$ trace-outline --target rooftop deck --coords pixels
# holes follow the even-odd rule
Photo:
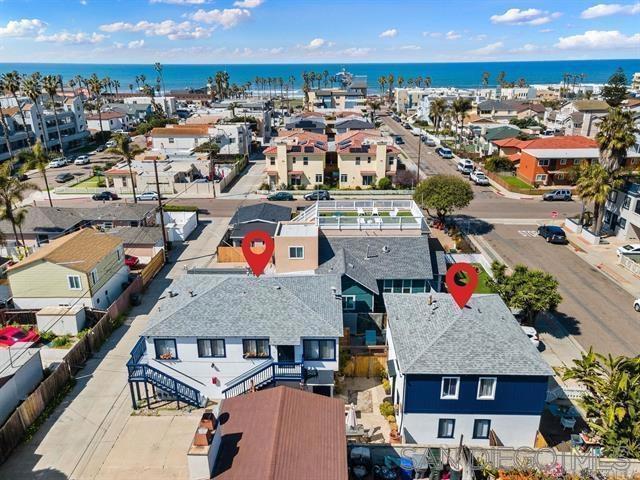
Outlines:
[[[410,200],[323,200],[315,203],[293,219],[293,222],[303,223],[313,223],[323,230],[374,230],[419,231],[425,233],[429,232],[423,213],[414,201]]]

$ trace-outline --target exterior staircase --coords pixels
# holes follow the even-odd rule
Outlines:
[[[278,381],[299,381],[303,382],[312,377],[317,376],[317,370],[303,367],[302,362],[275,362],[271,358],[244,373],[227,383],[227,388],[222,391],[225,398],[237,396],[252,391],[267,387]]]
[[[198,389],[146,363],[141,363],[142,358],[146,352],[146,342],[141,337],[131,352],[131,357],[127,363],[128,377],[132,398],[133,408],[137,410],[137,403],[135,400],[133,385],[143,383],[145,387],[145,392],[148,400],[148,389],[147,385],[151,385],[156,388],[175,399],[179,408],[181,402],[196,407],[204,406],[206,402],[206,397],[202,395]]]

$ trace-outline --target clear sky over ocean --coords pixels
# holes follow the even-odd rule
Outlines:
[[[474,62],[585,59],[640,58],[640,5],[639,1],[557,0],[292,0],[0,0],[0,62],[107,63],[147,64],[151,62],[201,64],[429,62]]]

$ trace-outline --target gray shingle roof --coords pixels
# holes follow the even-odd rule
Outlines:
[[[291,219],[291,208],[269,203],[259,203],[238,208],[229,222],[232,225],[253,221],[260,220],[267,222],[277,223],[279,221],[287,221]]]
[[[395,294],[385,293],[384,298],[392,340],[400,370],[404,374],[516,375],[543,376],[554,374],[551,369],[525,334],[507,307],[498,295],[474,295],[465,308],[460,309],[449,294],[441,293],[433,294],[433,304],[428,304],[429,294]]]
[[[376,280],[390,279],[432,279],[437,275],[445,275],[446,267],[443,250],[437,241],[432,241],[428,236],[386,237],[327,237],[321,235],[319,241],[319,262],[318,273],[345,274],[369,289],[375,293],[379,293],[377,287]],[[340,250],[344,250],[345,254],[340,254]]]
[[[114,235],[120,238],[126,247],[127,244],[161,244],[163,240],[162,230],[160,226],[153,226],[151,227],[119,227],[108,231],[109,235]]]
[[[301,337],[340,337],[343,333],[341,300],[335,297],[332,287],[340,294],[340,282],[338,277],[332,275],[265,277],[233,276],[210,274],[188,274],[175,281],[168,289],[179,294],[170,298],[167,291],[158,304],[158,310],[153,313],[143,336],[160,337],[164,336],[175,337],[210,336],[227,337],[249,337],[262,336],[269,337],[271,345],[288,345],[299,344]],[[189,290],[193,290],[194,296],[190,295]]]

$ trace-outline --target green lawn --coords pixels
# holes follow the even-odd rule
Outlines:
[[[478,283],[475,289],[474,293],[482,294],[495,293],[490,287],[488,283],[490,277],[487,272],[483,269],[482,264],[475,263],[471,265],[473,265],[477,270],[479,272],[478,277]],[[456,275],[456,283],[466,284],[467,280],[466,275],[459,273],[457,274],[463,276],[462,278]]]
[[[518,177],[517,176],[507,175],[501,175],[501,178],[508,184],[513,187],[523,189],[531,189],[534,187]]]
[[[96,176],[93,176],[73,186],[72,188],[98,188],[99,186],[98,184],[100,177]]]

